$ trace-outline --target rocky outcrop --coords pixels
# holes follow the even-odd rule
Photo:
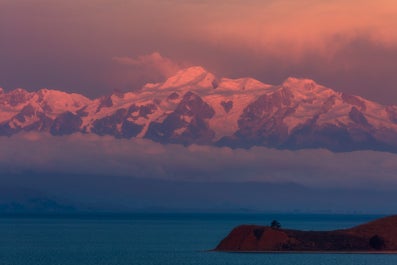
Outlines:
[[[348,229],[329,231],[305,231],[277,228],[273,228],[268,226],[246,225],[239,226],[233,229],[228,236],[219,243],[215,250],[220,251],[247,252],[262,252],[305,251],[314,251],[353,252],[384,251],[397,251],[397,216],[390,216]]]

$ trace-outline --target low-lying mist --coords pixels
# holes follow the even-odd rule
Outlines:
[[[71,205],[77,209],[97,210],[178,209],[224,210],[297,211],[350,211],[369,212],[392,211],[397,181],[397,154],[369,151],[361,151],[345,153],[333,153],[323,149],[290,151],[256,147],[249,149],[235,149],[193,145],[186,147],[179,145],[164,145],[143,139],[133,139],[129,140],[79,134],[59,137],[36,133],[25,133],[9,137],[0,137],[1,150],[0,155],[0,185],[3,191],[0,200],[7,203],[27,197],[26,189],[33,191],[31,197],[48,197],[67,205]]]

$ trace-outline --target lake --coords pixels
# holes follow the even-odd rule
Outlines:
[[[271,265],[300,264],[311,265],[334,265],[397,264],[397,255],[383,254],[257,254],[222,253],[206,251],[216,247],[217,243],[230,232],[233,227],[240,224],[255,224],[268,225],[274,219],[278,220],[283,227],[310,230],[328,230],[349,227],[381,217],[373,215],[289,214],[102,214],[90,215],[48,215],[0,216],[0,265],[125,265],[129,264],[156,265],[173,265],[208,264],[215,265],[226,264],[230,265],[237,264],[248,265],[252,264]]]

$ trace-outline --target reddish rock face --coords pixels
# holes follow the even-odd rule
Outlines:
[[[304,231],[284,229],[276,229],[265,226],[245,225],[239,226],[232,230],[228,236],[219,243],[215,250],[218,251],[240,251],[244,252],[257,251],[324,251],[355,252],[378,251],[397,251],[397,216],[392,216],[373,221],[350,229],[330,231]]]
[[[100,98],[100,104],[99,104],[97,109],[96,112],[98,112],[103,108],[109,108],[113,106],[113,102],[112,101],[111,96],[105,96]]]
[[[292,96],[288,89],[285,89],[270,96],[266,95],[260,97],[246,108],[238,121],[239,129],[235,134],[240,141],[243,142],[249,143],[249,145],[264,145],[274,147],[285,143],[288,137],[288,128],[283,120],[286,117],[295,111],[291,103]]]
[[[128,120],[128,118],[131,113],[131,108],[129,111],[125,109],[120,109],[112,115],[95,121],[93,125],[92,131],[99,135],[112,135],[118,138],[129,138],[134,137],[141,132],[143,126],[136,124],[133,122]]]
[[[221,251],[249,251],[272,250],[282,250],[283,245],[288,243],[290,239],[286,232],[282,230],[278,229],[274,229],[269,227],[265,227],[252,225],[244,225],[236,228],[217,246],[216,250]]]
[[[23,89],[21,89],[19,88],[2,95],[0,99],[0,104],[8,104],[12,106],[17,106],[17,105],[28,101],[32,96],[32,94]]]
[[[215,134],[209,127],[208,121],[215,113],[211,106],[200,97],[192,92],[189,92],[184,95],[182,100],[176,108],[174,112],[170,113],[164,120],[163,122],[152,122],[150,125],[145,137],[155,141],[166,143],[181,143],[185,145],[194,143],[203,144],[210,144]]]
[[[351,95],[344,93],[342,93],[342,97],[343,101],[347,103],[355,106],[359,108],[361,112],[366,110],[366,107],[365,102],[360,99],[359,98],[359,97]]]
[[[80,130],[80,127],[82,123],[82,121],[80,117],[70,112],[65,112],[57,117],[53,123],[50,130],[51,134],[56,135],[66,135],[71,134]]]
[[[221,104],[224,109],[226,113],[230,113],[229,112],[233,107],[233,101],[222,101]]]

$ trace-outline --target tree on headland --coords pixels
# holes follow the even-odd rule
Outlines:
[[[375,235],[370,238],[369,243],[370,245],[373,249],[378,250],[384,249],[385,245],[385,242],[383,238],[377,235]]]
[[[276,229],[280,229],[281,228],[281,224],[276,220],[273,220],[270,225],[271,228]]]

